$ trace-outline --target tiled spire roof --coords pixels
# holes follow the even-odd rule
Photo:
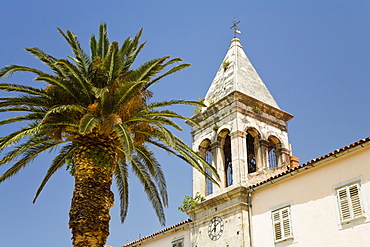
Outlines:
[[[246,55],[242,47],[238,38],[232,38],[231,44],[227,53],[206,95],[205,100],[206,102],[216,102],[234,91],[238,91],[249,96],[278,109],[280,109],[276,102]]]

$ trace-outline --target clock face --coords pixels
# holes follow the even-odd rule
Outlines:
[[[214,241],[218,240],[221,236],[222,235],[224,226],[223,223],[222,219],[219,217],[214,217],[210,222],[209,226],[208,227],[208,235],[210,239]]]

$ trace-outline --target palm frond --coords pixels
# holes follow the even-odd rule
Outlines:
[[[119,45],[117,41],[114,41],[109,47],[108,51],[104,59],[104,67],[107,72],[107,84],[110,85],[113,80],[118,73],[118,68],[121,66],[119,65],[117,56],[119,51]]]
[[[69,61],[65,59],[59,59],[57,63],[58,64],[64,67],[65,70],[69,72],[69,73],[81,87],[83,90],[86,101],[87,99],[91,104],[91,98],[90,98],[92,94],[92,85],[89,83],[87,81],[79,71],[78,68]]]
[[[132,169],[134,173],[137,177],[142,185],[143,185],[145,193],[147,194],[148,199],[151,203],[153,208],[155,211],[158,218],[160,222],[164,227],[165,223],[165,217],[163,205],[160,195],[157,189],[156,185],[153,181],[147,169],[147,167],[142,164],[135,156],[131,156],[131,161]]]
[[[49,118],[54,115],[57,114],[62,114],[66,116],[73,113],[76,114],[80,114],[80,115],[84,114],[86,110],[82,107],[78,105],[59,105],[61,106],[57,106],[53,107],[45,113],[43,119],[39,122],[39,126],[43,125],[46,123],[50,123]],[[63,120],[62,120],[63,122],[65,121]]]
[[[123,223],[127,215],[128,210],[129,198],[129,191],[128,186],[129,188],[128,179],[128,173],[127,164],[123,162],[119,162],[116,166],[114,173],[115,177],[116,184],[118,188],[119,195],[120,201],[120,213],[121,223]]]
[[[68,30],[67,30],[65,34],[61,29],[57,28],[59,32],[65,39],[71,47],[73,53],[75,57],[73,58],[72,58],[75,62],[81,74],[86,78],[88,76],[90,65],[91,67],[91,62],[89,58],[82,48],[78,40],[76,35]]]
[[[45,112],[45,109],[41,107],[27,106],[15,106],[13,107],[9,107],[0,109],[0,112],[14,112],[18,111],[29,112],[41,113]]]
[[[26,106],[43,107],[48,108],[49,106],[50,101],[46,98],[37,96],[27,95],[20,95],[16,97],[0,97],[0,106],[1,108],[5,107],[14,106]]]
[[[148,103],[145,108],[147,110],[149,110],[157,108],[170,106],[175,105],[190,105],[194,106],[203,107],[205,106],[204,103],[203,103],[199,101],[195,101],[179,100],[172,100],[168,101],[165,101]]]
[[[43,90],[27,86],[18,84],[4,83],[0,83],[0,90],[11,92],[12,91],[18,92],[25,93],[33,95],[43,96],[45,97],[49,97],[49,95]]]
[[[214,183],[217,185],[219,185],[217,181],[216,180],[220,181],[220,178],[215,167],[214,167],[210,164],[202,157],[196,152],[193,150],[187,145],[179,138],[175,136],[174,138],[176,139],[176,144],[177,144],[175,149],[185,157],[189,158],[189,160],[191,163],[195,161],[197,163],[196,168],[198,167],[201,169],[199,171],[207,177]],[[210,176],[206,172],[206,170],[209,170],[214,177]],[[200,166],[203,165],[204,169]]]
[[[50,138],[46,136],[42,136],[34,135],[28,141],[16,146],[12,149],[6,154],[4,156],[0,161],[0,166],[11,162],[15,159],[21,155],[27,150],[34,146],[40,145],[41,144],[46,143],[50,141]]]
[[[178,130],[182,132],[182,128],[173,121],[170,119],[158,116],[150,117],[146,116],[143,114],[137,114],[129,119],[124,123],[136,123],[134,122],[141,123],[145,122],[147,123],[155,125],[167,125],[173,127]]]
[[[0,151],[9,146],[13,145],[17,143],[23,138],[25,138],[29,136],[36,136],[44,134],[48,131],[53,130],[57,127],[53,124],[44,124],[40,126],[36,123],[37,124],[30,124],[26,127],[22,128],[19,130],[9,134],[8,135],[1,138],[0,139]]]
[[[159,82],[159,80],[167,76],[184,69],[191,66],[191,64],[184,63],[176,66],[172,68],[168,71],[162,75],[152,80],[146,84],[145,89],[146,89],[155,83]]]
[[[100,58],[104,59],[107,53],[109,46],[109,40],[108,36],[107,27],[106,23],[101,23],[99,27],[99,34],[97,48],[97,56],[102,57]]]
[[[155,132],[141,131],[167,145],[159,146],[157,141],[149,140],[148,142],[152,143],[168,152],[170,146],[175,152],[169,152],[175,154],[182,159],[195,168],[217,185],[219,184],[215,179],[219,180],[219,176],[215,168],[207,162],[187,145],[177,137],[173,134],[171,138],[175,139],[175,145],[171,146],[167,143],[166,136],[159,132]],[[210,169],[208,170],[215,176],[213,177],[206,173],[206,169]]]
[[[27,121],[42,120],[44,116],[44,114],[42,113],[31,113],[29,114],[23,115],[12,118],[5,119],[0,121],[0,126],[2,125],[9,124],[22,121]]]
[[[170,57],[163,57],[161,58],[153,59],[145,62],[138,68],[130,72],[130,74],[128,78],[129,81],[144,81],[148,82],[151,78],[153,76],[157,74],[161,71],[161,66],[160,66],[165,60],[169,58]]]
[[[118,101],[113,103],[115,103],[115,108],[113,108],[113,112],[116,112],[121,105],[123,105],[130,100],[133,96],[138,94],[141,90],[141,89],[144,84],[144,82],[133,82],[129,83],[126,83],[120,88]]]
[[[60,143],[52,141],[47,142],[39,144],[39,145],[31,147],[24,152],[23,153],[23,158],[18,161],[2,175],[0,177],[0,183],[8,179],[17,174],[20,170],[26,166],[31,162],[40,154],[45,151],[55,147],[56,146],[60,144]]]
[[[151,175],[155,180],[162,198],[163,205],[166,207],[168,206],[168,202],[167,187],[165,177],[163,172],[159,163],[156,159],[154,153],[148,150],[148,148],[144,145],[139,145],[141,146],[136,146],[135,148],[137,155],[143,165],[144,164],[147,168]]]
[[[47,54],[40,49],[36,47],[32,48],[25,48],[25,50],[29,52],[51,69],[56,75],[63,77],[64,74],[62,70],[56,64],[57,59],[54,57],[48,54]]]
[[[136,35],[134,39],[130,38],[130,37],[126,39],[123,43],[119,52],[120,61],[121,65],[121,69],[122,73],[125,73],[129,71],[133,63],[140,52],[143,48],[147,42],[143,42],[143,43],[139,45],[139,41],[143,31],[143,29],[141,29]]]
[[[133,152],[134,148],[134,143],[133,141],[131,132],[129,128],[126,124],[115,124],[114,127],[115,131],[119,134],[120,142],[121,140],[121,145],[123,148],[127,157],[130,157]]]
[[[16,143],[22,138],[26,137],[33,134],[36,135],[40,132],[41,128],[40,127],[38,128],[34,126],[29,126],[31,127],[26,127],[22,128],[19,130],[9,134],[7,136],[0,138],[0,150],[2,150],[6,147],[10,146]]]
[[[91,132],[92,129],[98,126],[101,121],[101,119],[100,118],[95,116],[91,114],[85,114],[82,118],[80,122],[79,131],[79,133],[84,134]]]
[[[33,200],[33,203],[35,203],[39,195],[46,184],[49,180],[52,175],[66,163],[66,160],[72,156],[74,152],[76,145],[73,143],[71,143],[67,145],[63,147],[62,147],[59,153],[53,160],[45,176],[37,190]]]
[[[152,110],[153,111],[146,111],[142,113],[142,116],[151,117],[159,116],[162,117],[169,118],[173,118],[189,120],[189,118],[183,116],[173,111],[167,110],[156,111]]]
[[[45,72],[29,67],[25,66],[13,65],[9,65],[0,69],[0,77],[6,78],[10,76],[15,72],[20,72],[18,71],[27,72],[31,72],[36,74],[39,75],[43,74]]]
[[[90,45],[91,61],[93,62],[95,57],[97,57],[97,43],[95,35],[91,35],[90,38]]]

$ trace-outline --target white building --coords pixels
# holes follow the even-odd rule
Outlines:
[[[364,139],[324,156],[300,165],[295,157],[291,156],[291,150],[288,138],[287,123],[293,116],[280,109],[244,52],[239,40],[235,37],[205,97],[205,106],[192,118],[200,125],[192,127],[193,147],[211,164],[216,168],[221,179],[219,187],[213,184],[195,169],[193,173],[193,194],[200,192],[207,199],[188,212],[190,220],[165,229],[159,232],[123,246],[150,246],[193,247],[216,246],[232,247],[301,246],[352,246],[356,247],[369,246],[370,222],[369,202],[370,196],[370,138]]]

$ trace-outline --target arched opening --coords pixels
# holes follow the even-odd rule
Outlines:
[[[278,167],[278,157],[277,149],[280,143],[279,139],[274,136],[270,136],[268,139],[269,144],[268,145],[268,157],[269,169]]]
[[[247,131],[246,139],[247,157],[247,163],[248,173],[253,173],[257,171],[256,155],[255,138],[257,138],[259,134],[257,130],[253,128],[249,128]]]
[[[233,173],[232,160],[231,141],[230,135],[228,130],[222,130],[224,131],[220,132],[220,136],[222,139],[223,158],[224,164],[225,184],[226,187],[231,186],[233,183]]]

